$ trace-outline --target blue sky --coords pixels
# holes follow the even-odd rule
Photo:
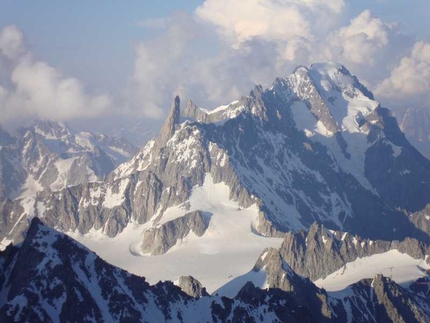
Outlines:
[[[425,87],[419,86],[411,90],[410,83],[430,84],[430,80],[416,78],[417,68],[426,60],[430,33],[430,1],[426,0],[307,0],[266,0],[236,0],[141,1],[42,1],[0,0],[0,31],[5,30],[12,25],[18,29],[13,35],[23,34],[21,57],[13,60],[2,58],[0,41],[0,82],[7,93],[5,102],[0,108],[6,111],[9,119],[18,123],[26,118],[53,116],[53,118],[68,120],[93,118],[102,115],[117,116],[121,114],[151,119],[162,119],[172,96],[177,93],[210,109],[247,93],[256,82],[268,86],[276,76],[284,76],[298,65],[324,60],[334,60],[346,65],[387,104],[400,111],[406,105],[424,105],[429,99]],[[35,91],[25,77],[42,80],[45,76],[49,85],[73,80],[75,88],[70,91],[79,97],[78,102],[67,102],[60,108],[56,102],[62,94],[61,89],[53,89],[49,99],[34,96]],[[141,26],[157,19],[164,24],[156,28]],[[26,102],[27,106],[19,113],[17,102]],[[399,80],[399,75],[410,75],[405,81]],[[67,110],[79,105],[76,111],[68,114]],[[93,109],[89,114],[82,102]],[[56,108],[45,108],[52,103]],[[52,113],[61,110],[65,113]]]
[[[108,86],[109,90],[121,83],[125,82],[127,75],[131,72],[134,58],[133,43],[151,36],[152,31],[136,25],[139,21],[169,16],[176,11],[192,12],[202,1],[189,0],[185,1],[173,0],[160,2],[143,0],[117,1],[55,1],[51,0],[43,1],[0,0],[1,7],[0,14],[0,29],[13,23],[23,30],[31,50],[39,57],[58,67],[67,74],[85,79],[90,86]],[[115,81],[106,81],[106,77],[111,78],[120,78]]]
[[[88,86],[105,88],[110,91],[125,82],[132,69],[134,61],[133,43],[155,35],[156,30],[136,26],[139,21],[171,16],[176,11],[192,12],[205,1],[199,0],[169,0],[160,2],[144,0],[116,1],[55,1],[51,0],[43,1],[1,0],[0,28],[12,24],[19,26],[24,32],[30,48],[37,56],[60,68],[66,74],[81,78]],[[389,0],[385,1],[365,0],[352,0],[350,4],[350,12],[345,19],[350,19],[366,9],[371,8],[376,15],[404,25],[404,30],[424,39],[430,37],[430,2],[426,0]]]
[[[405,31],[415,34],[418,38],[428,39],[430,36],[430,1],[426,0],[354,0],[350,1],[353,15],[370,8],[374,14],[385,19],[386,20],[403,24]]]

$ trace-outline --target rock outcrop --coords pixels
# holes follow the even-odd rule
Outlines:
[[[325,277],[343,267],[347,263],[355,261],[357,259],[387,252],[391,250],[397,250],[401,253],[407,254],[413,258],[425,260],[430,264],[430,258],[425,256],[430,255],[430,246],[413,238],[407,238],[402,241],[389,241],[364,239],[356,235],[352,235],[346,232],[328,230],[322,225],[314,223],[307,232],[292,233],[292,232],[287,233],[279,251],[280,257],[291,267],[293,271],[304,277],[308,277],[313,281]],[[261,258],[257,263],[261,262]]]
[[[407,109],[405,114],[402,119],[400,123],[400,128],[405,134],[408,140],[428,159],[430,159],[430,112],[428,107],[423,107],[421,108],[411,108]]]
[[[184,292],[190,296],[194,298],[200,298],[204,296],[209,296],[205,289],[200,282],[191,276],[181,276],[179,279],[178,285],[181,289]]]
[[[144,232],[142,247],[142,253],[149,253],[152,255],[160,255],[165,253],[179,241],[187,236],[191,231],[198,237],[203,236],[209,224],[210,219],[210,215],[198,210],[188,213],[183,216],[167,222],[163,223]]]
[[[156,142],[160,147],[164,146],[167,142],[173,135],[174,134],[176,129],[176,125],[179,123],[180,113],[180,100],[179,96],[176,96],[172,104],[168,117],[159,134]]]

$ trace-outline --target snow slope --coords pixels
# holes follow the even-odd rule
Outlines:
[[[358,258],[356,261],[348,263],[342,268],[326,277],[325,279],[320,279],[314,282],[317,287],[324,288],[328,291],[337,291],[345,289],[348,286],[362,279],[371,278],[378,274],[382,274],[393,279],[397,284],[406,284],[427,275],[422,271],[430,268],[423,260],[415,259],[406,254],[403,254],[396,250],[392,250],[385,253],[375,255],[363,258]]]
[[[222,286],[217,290],[216,289],[216,294],[227,297],[231,298],[235,297],[244,285],[248,282],[252,282],[254,286],[264,290],[269,288],[267,278],[267,274],[266,267],[263,267],[261,270],[257,271],[252,270],[244,275],[234,278],[226,284]],[[260,256],[260,260],[264,261],[264,259],[267,255],[267,251]]]
[[[143,231],[154,225],[155,215],[152,221],[144,225],[129,224],[121,234],[114,238],[109,238],[100,231],[93,231],[85,235],[74,232],[68,234],[95,252],[105,260],[130,272],[138,275],[145,276],[150,283],[155,283],[161,280],[177,280],[180,276],[191,275],[200,281],[210,293],[231,280],[248,272],[253,266],[258,257],[266,247],[280,248],[283,238],[265,238],[254,233],[252,227],[258,215],[258,211],[255,205],[242,210],[237,203],[229,200],[229,188],[223,183],[213,183],[211,176],[207,174],[203,186],[195,187],[190,198],[190,209],[186,210],[180,207],[169,208],[163,216],[163,221],[170,220],[184,215],[193,210],[199,210],[212,214],[209,226],[205,234],[200,238],[191,233],[184,239],[165,254],[158,256],[141,255],[140,248],[143,237]]]
[[[296,102],[291,105],[291,108],[297,128],[304,131],[307,137],[311,138],[311,140],[319,142],[327,147],[343,171],[351,174],[359,181],[362,186],[376,194],[376,192],[364,174],[365,155],[366,151],[369,147],[367,140],[367,133],[361,132],[356,121],[373,111],[368,106],[378,106],[376,101],[367,100],[351,99],[345,93],[343,97],[335,91],[332,90],[326,94],[330,100],[332,109],[330,110],[335,116],[336,121],[340,125],[342,134],[348,146],[347,150],[351,158],[346,158],[333,133],[326,128],[323,123],[315,118],[303,102]],[[348,105],[344,116],[341,109],[345,110],[345,105]],[[361,106],[363,101],[366,103]],[[344,100],[348,97],[348,101]]]

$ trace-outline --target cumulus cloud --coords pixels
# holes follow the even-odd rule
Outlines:
[[[191,99],[200,105],[210,108],[236,99],[250,91],[255,84],[262,84],[268,87],[281,70],[285,76],[295,67],[279,55],[279,45],[275,42],[258,38],[246,41],[238,49],[219,41],[219,37],[216,32],[191,15],[185,14],[180,14],[172,18],[168,26],[159,37],[139,43],[135,48],[136,56],[133,78],[126,96],[134,101],[129,108],[137,114],[142,113],[146,116],[155,118],[163,117],[173,95],[179,94],[182,99]]]
[[[343,21],[345,1],[291,0],[271,0],[267,1],[251,0],[246,2],[227,0],[223,1],[207,0],[192,15],[182,14],[170,18],[164,31],[155,39],[142,42],[136,46],[136,60],[133,79],[133,94],[136,111],[142,111],[148,117],[159,117],[164,115],[172,95],[177,94],[210,108],[237,98],[241,95],[246,95],[255,84],[269,86],[276,77],[288,75],[297,65],[307,65],[320,61],[335,61],[345,65],[372,89],[384,79],[407,51],[413,42],[412,38],[402,34],[398,25],[386,22],[366,10],[343,26],[337,24]],[[213,51],[201,50],[207,46]]]
[[[184,99],[193,99],[197,104],[210,108],[223,104],[247,94],[256,83],[268,87],[275,78],[288,75],[297,65],[307,65],[320,61],[335,61],[345,65],[373,90],[377,88],[378,96],[393,96],[412,92],[408,87],[412,87],[420,97],[425,96],[426,78],[417,86],[411,86],[398,80],[407,75],[404,71],[417,69],[424,60],[418,52],[425,52],[425,49],[409,52],[416,40],[401,33],[401,26],[387,22],[375,16],[368,9],[352,19],[348,16],[348,0],[327,1],[323,0],[207,0],[191,14],[178,13],[166,18],[141,21],[138,25],[152,30],[153,38],[148,37],[134,45],[135,56],[134,69],[119,101],[121,109],[114,109],[110,97],[102,94],[89,94],[79,80],[63,76],[59,70],[37,60],[24,47],[22,33],[14,26],[6,27],[0,35],[0,70],[7,71],[9,81],[5,82],[0,72],[0,108],[9,119],[18,118],[22,115],[44,116],[65,120],[73,118],[89,118],[110,111],[119,115],[144,116],[158,120],[164,116],[173,96],[178,94]],[[403,88],[399,92],[387,90],[389,86]],[[6,61],[11,66],[10,70],[3,68]]]
[[[314,52],[320,54],[312,59],[335,61],[339,62],[356,71],[363,80],[374,86],[381,81],[399,60],[409,49],[413,42],[413,38],[402,33],[398,25],[393,23],[388,23],[379,18],[374,16],[368,9],[350,21],[349,25],[343,27],[330,33],[327,38]]]
[[[2,29],[0,33],[0,53],[10,60],[14,60],[24,53],[23,33],[18,27],[14,25],[10,25]]]
[[[196,98],[196,102],[207,105],[211,107],[238,99],[242,95],[247,95],[255,84],[261,84],[265,86],[269,86],[279,71],[285,71],[285,75],[292,69],[285,66],[288,62],[279,58],[278,49],[277,44],[259,39],[257,40],[249,41],[239,50],[231,48],[224,48],[222,52],[215,56],[198,62],[195,67],[194,80],[193,78],[194,89],[188,92],[191,96],[194,93],[202,93]]]
[[[181,85],[185,83],[190,74],[186,69],[191,66],[195,56],[189,45],[196,36],[192,23],[185,14],[179,14],[173,18],[160,37],[139,43],[135,47],[136,58],[134,68],[134,72],[127,97],[133,99],[129,103],[129,110],[139,113],[149,117],[158,118],[163,115],[166,107],[169,106],[168,100],[175,94],[182,94]]]
[[[400,63],[397,67],[393,69],[389,77],[382,81],[376,90],[376,94],[395,106],[402,105],[408,105],[405,107],[416,106],[420,106],[424,105],[430,101],[430,43],[426,42],[417,42],[409,55],[401,59]]]
[[[389,34],[391,34],[393,27],[385,23],[380,19],[373,16],[369,10],[367,10],[351,21],[350,25],[342,28],[338,31],[329,36],[329,41],[330,45],[335,45],[334,53],[338,52],[340,57],[353,63],[360,64],[367,64],[371,66],[375,65],[375,59],[379,51],[389,43]]]
[[[222,34],[237,47],[245,41],[258,37],[268,40],[286,40],[292,37],[311,37],[315,32],[325,29],[335,21],[335,16],[341,12],[345,5],[344,0],[322,1],[324,0],[249,0],[245,1],[223,0],[207,0],[201,6],[196,9],[196,15],[201,19],[217,26]]]
[[[107,94],[91,95],[87,94],[82,83],[74,78],[66,77],[57,69],[50,66],[45,62],[34,59],[33,54],[25,50],[22,33],[16,26],[9,26],[4,28],[0,34],[0,49],[5,56],[13,61],[10,65],[9,86],[0,84],[0,109],[2,116],[2,122],[11,122],[22,119],[43,117],[58,120],[69,120],[75,118],[84,118],[97,116],[109,109],[111,105],[111,99]]]

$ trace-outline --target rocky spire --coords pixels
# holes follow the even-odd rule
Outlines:
[[[200,122],[207,122],[208,120],[208,115],[202,110],[191,100],[189,100],[185,108],[182,112],[182,116],[186,118],[190,118],[196,120]]]
[[[182,112],[182,115],[192,117],[196,118],[195,117],[196,111],[198,108],[196,104],[191,100],[188,100],[188,101],[185,108]]]
[[[159,134],[158,139],[158,143],[161,147],[162,146],[167,143],[167,142],[173,135],[175,131],[175,125],[179,123],[180,115],[180,100],[179,96],[176,96],[172,104],[168,117]]]
[[[60,138],[72,135],[73,131],[69,128],[67,124],[63,122],[51,120],[46,118],[43,118],[36,120],[32,126],[32,128],[45,135],[49,135],[54,137],[56,138]]]

